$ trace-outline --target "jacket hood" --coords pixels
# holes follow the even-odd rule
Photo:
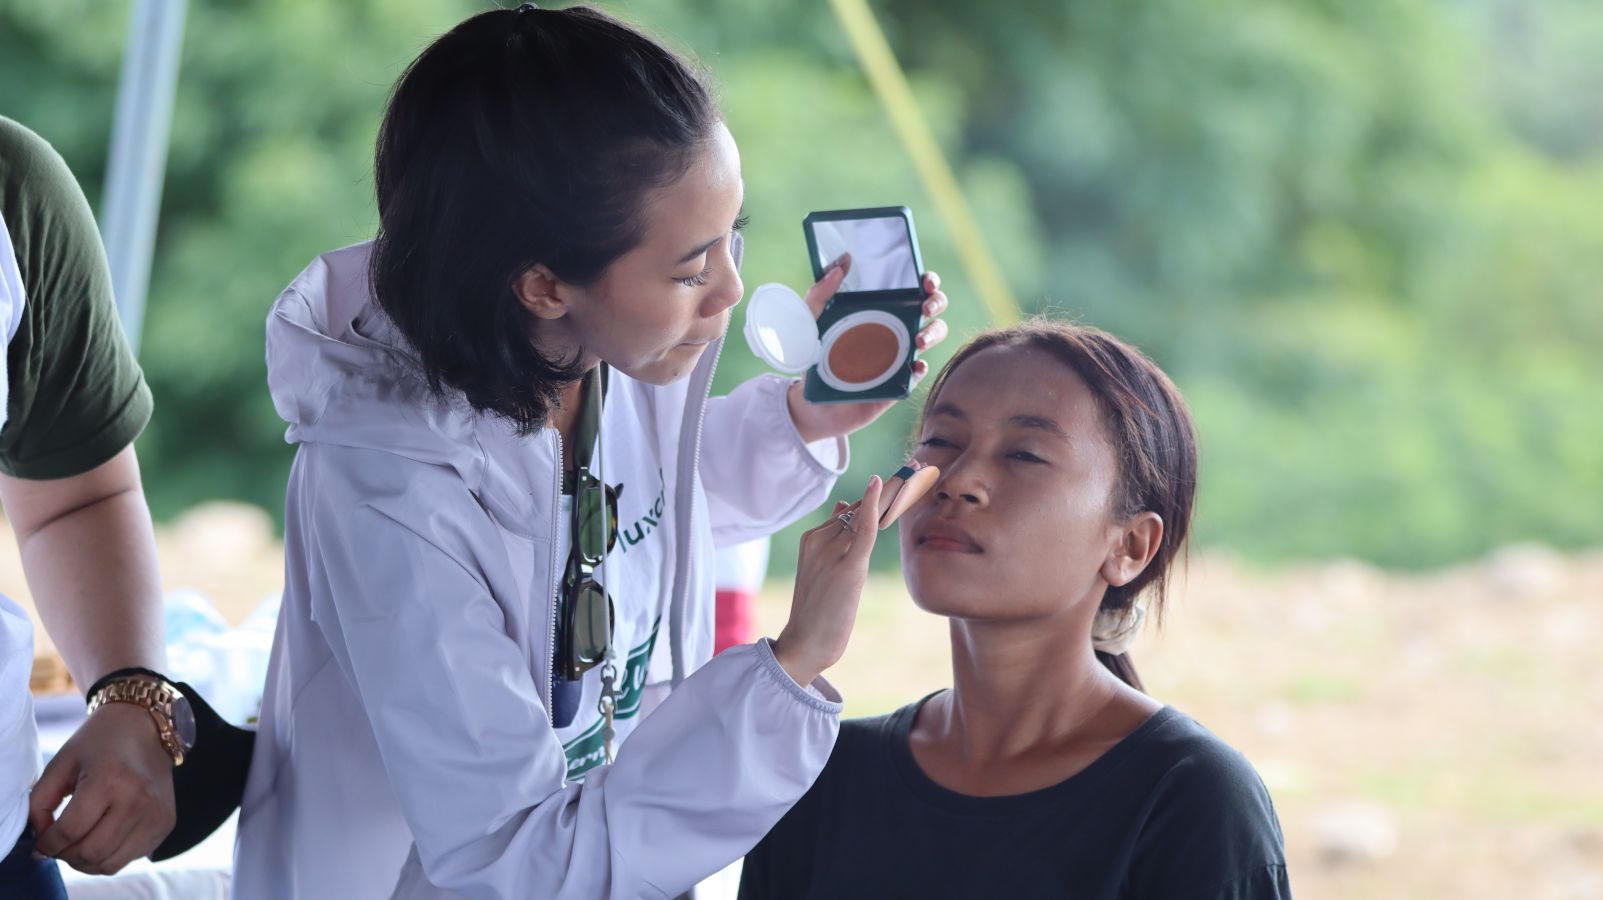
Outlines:
[[[468,488],[511,530],[527,534],[530,496],[556,495],[560,478],[557,440],[546,435],[524,436],[504,417],[476,412],[459,392],[447,389],[442,396],[428,389],[414,350],[372,299],[368,276],[370,241],[319,255],[277,298],[268,317],[266,351],[269,389],[278,415],[289,424],[285,437],[289,443],[324,444],[381,451],[423,464],[453,468]],[[638,423],[643,433],[678,438],[687,426],[699,430],[700,417],[721,349],[722,337],[707,349],[692,375],[665,387],[644,386],[615,372],[612,389],[641,390],[645,420]]]
[[[426,464],[452,467],[475,491],[484,479],[484,452],[479,443],[480,432],[488,430],[510,439],[516,431],[504,418],[475,414],[462,397],[448,390],[443,398],[429,390],[412,349],[371,298],[368,279],[369,241],[320,255],[277,298],[268,317],[266,355],[269,389],[278,415],[289,425],[285,439],[291,443],[321,443],[383,451]]]

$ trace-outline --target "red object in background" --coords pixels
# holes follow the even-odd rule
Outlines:
[[[755,622],[752,608],[756,597],[756,591],[740,589],[719,589],[716,596],[715,655],[732,646],[749,643],[754,639]]]
[[[763,538],[720,549],[717,554],[716,587],[715,655],[732,646],[749,643],[756,638],[755,599],[761,587],[768,563],[769,539]]]

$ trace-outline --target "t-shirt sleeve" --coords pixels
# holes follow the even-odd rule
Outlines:
[[[1287,867],[1283,864],[1271,864],[1253,870],[1239,877],[1224,883],[1200,889],[1184,896],[1188,900],[1276,900],[1292,900]]]
[[[64,160],[41,138],[12,121],[0,117],[0,209],[12,239],[25,294],[24,315],[7,351],[9,386],[6,423],[0,431],[0,472],[20,478],[51,479],[81,474],[110,460],[140,434],[152,415],[152,397],[119,323],[104,250],[89,205]]]
[[[1291,895],[1285,862],[1283,834],[1269,794],[1255,770],[1241,754],[1219,741],[1198,748],[1167,773],[1139,838],[1125,897],[1175,900],[1289,900]]]

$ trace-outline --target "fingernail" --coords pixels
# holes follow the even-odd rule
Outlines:
[[[870,477],[866,490],[871,490],[881,483],[880,478],[876,473]]]

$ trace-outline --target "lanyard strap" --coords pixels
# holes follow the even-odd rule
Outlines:
[[[581,390],[580,413],[573,441],[574,471],[564,470],[562,480],[562,494],[574,494],[576,489],[576,473],[578,469],[588,469],[594,454],[595,445],[603,410],[603,398],[608,382],[608,368],[604,362],[583,376]]]
[[[575,437],[578,442],[574,455],[576,466],[589,468],[602,415],[604,395],[608,379],[608,368],[605,363],[599,363],[586,377],[581,413]]]

